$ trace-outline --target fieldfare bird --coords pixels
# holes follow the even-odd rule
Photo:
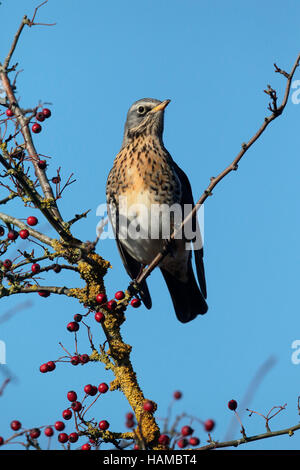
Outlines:
[[[178,229],[183,219],[194,205],[191,187],[187,176],[174,161],[164,146],[162,139],[165,109],[171,100],[160,101],[155,99],[145,98],[135,102],[128,111],[122,146],[115,159],[107,180],[106,193],[109,216],[123,263],[127,272],[132,279],[136,279],[144,266],[148,265],[164,247],[174,229]],[[199,314],[205,314],[208,308],[206,301],[206,285],[203,261],[203,248],[196,214],[191,220],[190,233],[186,234],[186,224],[182,234],[170,242],[168,254],[162,259],[159,266],[171,296],[177,318],[184,323],[191,321]],[[140,288],[140,295],[145,306],[150,310],[152,303],[146,281],[142,281]],[[192,251],[194,252],[196,269],[199,285],[196,281],[192,265]]]

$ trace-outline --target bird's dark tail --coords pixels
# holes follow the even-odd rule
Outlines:
[[[208,309],[207,304],[197,284],[192,267],[191,260],[189,260],[188,269],[188,280],[186,283],[179,280],[163,268],[160,268],[169,290],[173,303],[176,315],[179,321],[183,323],[186,323],[192,320],[198,315],[202,315],[206,313]]]
[[[151,309],[152,305],[152,302],[148,287],[146,281],[145,281],[141,284],[140,289],[139,293],[144,304],[147,309]]]

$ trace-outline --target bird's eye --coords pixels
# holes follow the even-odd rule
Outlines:
[[[143,115],[144,114],[146,110],[144,106],[139,106],[137,110],[140,115]]]

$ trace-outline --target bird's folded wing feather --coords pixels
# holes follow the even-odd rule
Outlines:
[[[181,184],[182,192],[181,205],[188,204],[194,207],[194,201],[191,186],[189,180],[187,176],[184,172],[173,160],[172,164]],[[205,299],[207,297],[207,293],[205,275],[204,265],[203,260],[203,247],[195,249],[195,243],[193,243],[196,268],[198,280],[202,293]],[[195,234],[196,232],[196,240],[201,240],[201,234],[199,225],[197,217],[197,213],[195,213],[192,219],[192,229]]]

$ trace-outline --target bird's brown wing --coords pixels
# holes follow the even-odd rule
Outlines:
[[[180,181],[182,190],[182,194],[181,205],[188,204],[194,207],[194,203],[192,191],[190,183],[188,178],[184,172],[173,160],[172,164],[177,175]],[[204,298],[207,298],[207,293],[205,275],[204,265],[203,260],[203,247],[200,249],[195,249],[195,245],[193,242],[196,269],[198,281]],[[201,240],[201,236],[200,229],[196,212],[192,219],[192,229],[195,234],[196,232],[196,240]]]

